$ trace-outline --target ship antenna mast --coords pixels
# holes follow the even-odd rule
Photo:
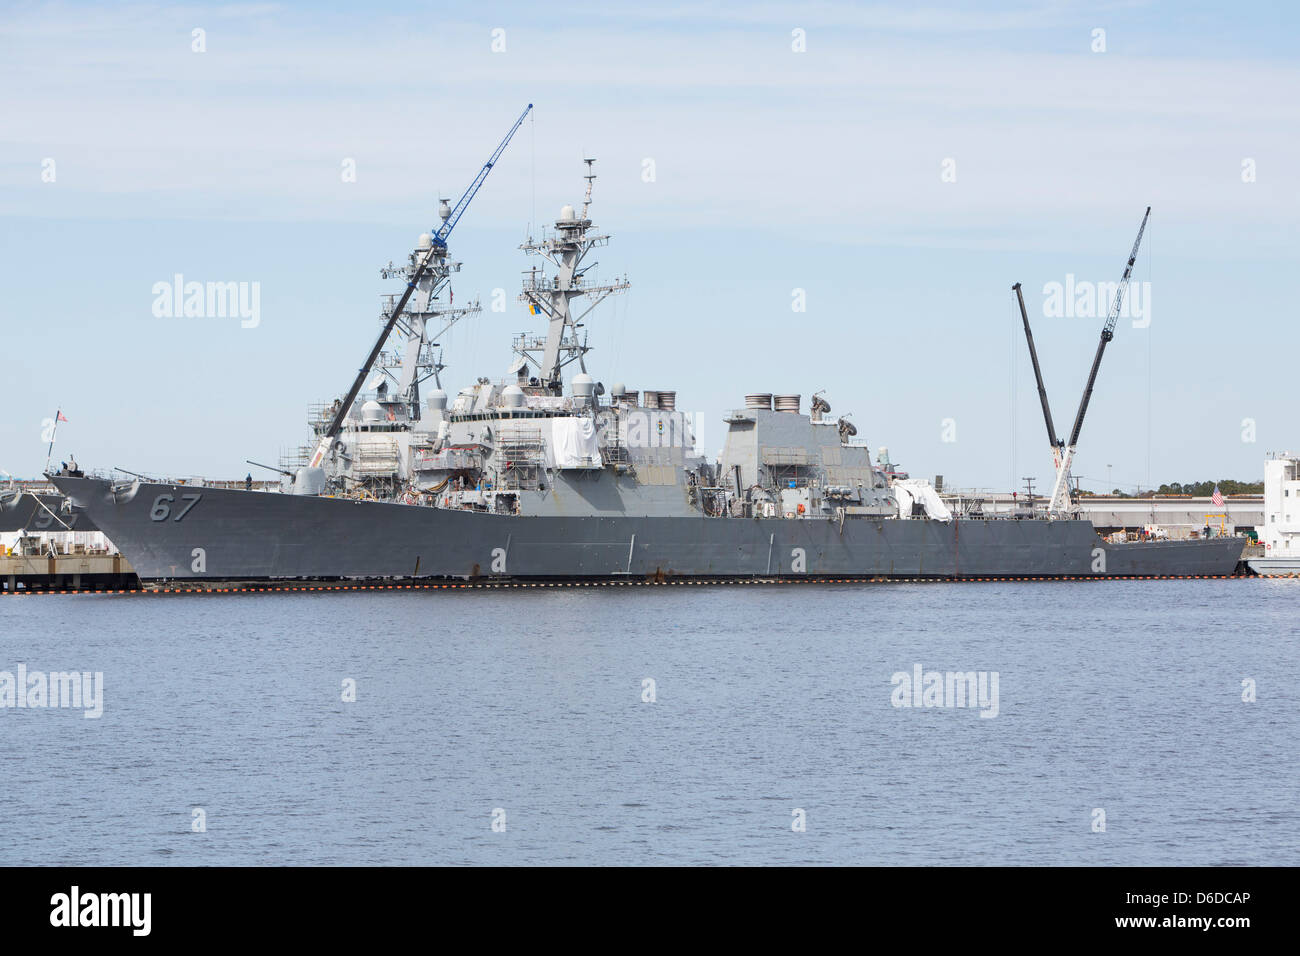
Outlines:
[[[536,367],[543,384],[553,394],[562,394],[561,374],[564,367],[577,360],[584,367],[583,357],[588,350],[584,333],[580,342],[578,329],[583,328],[583,320],[608,296],[626,290],[630,284],[624,275],[606,284],[594,284],[586,276],[598,263],[583,264],[591,249],[609,244],[609,235],[589,234],[593,226],[589,216],[594,178],[594,159],[586,157],[586,189],[580,215],[571,204],[563,206],[552,237],[528,241],[519,247],[528,254],[541,256],[555,267],[556,273],[550,277],[535,267],[526,271],[520,301],[527,305],[531,314],[545,317],[548,321],[547,335],[543,338],[522,334],[514,340],[514,350]],[[585,310],[573,315],[572,300],[588,296]],[[540,360],[532,353],[541,353]]]
[[[593,171],[594,158],[584,158],[584,162],[587,166],[587,173],[584,177],[587,183],[586,188],[583,206],[582,217],[584,220],[589,218],[588,212],[592,199],[592,194],[593,182],[596,177]]]

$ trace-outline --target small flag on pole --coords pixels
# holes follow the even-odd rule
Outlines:
[[[67,422],[68,420],[64,415],[63,417],[61,410],[56,412],[56,421]]]
[[[1224,498],[1217,484],[1215,485],[1212,497],[1212,502],[1215,507],[1223,507],[1224,503]]]
[[[535,303],[529,303],[529,310],[531,314],[536,315],[540,313],[540,309],[538,307]]]

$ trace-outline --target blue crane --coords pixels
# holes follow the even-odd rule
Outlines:
[[[432,235],[432,242],[425,252],[366,360],[320,441],[310,463],[313,468],[320,465],[332,442],[340,432],[349,410],[363,386],[365,380],[418,284],[433,261],[445,255],[447,238],[480,188],[493,167],[534,106],[530,103],[518,118],[457,203],[443,215],[443,223]]]
[[[457,203],[444,218],[443,224],[432,236],[433,244],[445,248],[446,239],[483,183],[496,162],[533,107],[530,103],[519,117]]]

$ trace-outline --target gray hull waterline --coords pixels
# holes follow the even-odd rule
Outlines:
[[[87,509],[144,580],[401,579],[691,577],[719,579],[808,576],[905,578],[1222,576],[1234,573],[1244,545],[1241,538],[1106,544],[1087,521],[987,520],[812,519],[601,516],[561,517],[494,515],[416,505],[139,482],[115,494],[108,479],[55,477],[54,482],[78,505]],[[160,497],[170,509],[165,519],[153,520]]]

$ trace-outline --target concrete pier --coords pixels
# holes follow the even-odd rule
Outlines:
[[[13,555],[0,556],[0,591],[7,593],[21,593],[25,591],[112,590],[136,589],[140,586],[135,571],[121,554]]]

